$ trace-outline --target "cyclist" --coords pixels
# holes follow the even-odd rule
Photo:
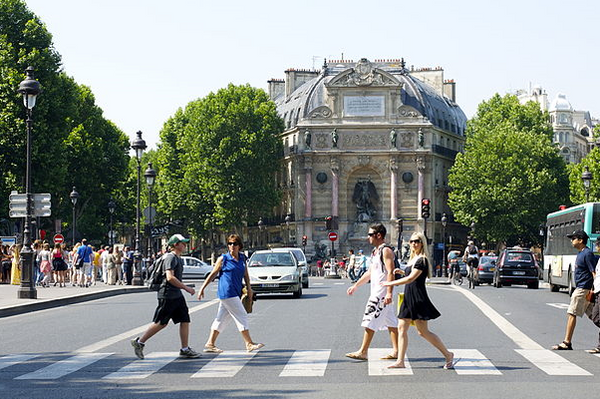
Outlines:
[[[468,243],[463,256],[463,260],[467,263],[468,267],[469,287],[473,289],[475,285],[478,277],[479,251],[477,247],[471,239]]]

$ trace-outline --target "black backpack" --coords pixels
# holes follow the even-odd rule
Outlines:
[[[394,260],[393,269],[401,269],[399,260],[397,252],[393,246],[385,244],[381,250],[380,255],[380,259],[382,267],[382,272],[385,271],[385,265],[383,257],[383,250],[385,247],[389,248],[393,251],[394,255]]]
[[[157,259],[148,271],[148,277],[145,282],[145,284],[150,290],[154,291],[158,291],[166,280],[165,281],[164,265],[166,258],[168,254],[164,254],[158,259]]]

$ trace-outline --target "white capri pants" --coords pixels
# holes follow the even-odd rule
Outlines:
[[[233,319],[239,331],[248,330],[248,315],[244,308],[240,298],[238,297],[231,297],[233,298],[220,299],[217,315],[210,328],[219,332],[221,332],[231,319]]]

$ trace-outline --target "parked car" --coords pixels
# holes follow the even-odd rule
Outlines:
[[[302,269],[302,288],[309,288],[309,267],[307,259],[303,250],[299,248],[291,247],[285,247],[283,248],[273,248],[272,250],[275,252],[284,252],[288,251],[293,253],[297,260],[299,265]]]
[[[262,250],[254,252],[249,261],[248,268],[252,290],[257,294],[266,293],[292,293],[295,299],[302,297],[302,269],[293,253],[289,251]]]
[[[205,262],[197,258],[189,256],[181,256],[184,264],[183,277],[185,279],[205,279],[212,270],[212,266]]]
[[[493,283],[494,275],[497,261],[498,257],[494,256],[482,256],[479,261],[478,272],[478,279],[479,283],[489,283],[489,284]]]
[[[539,279],[540,271],[534,256],[532,252],[528,250],[519,248],[508,248],[503,250],[498,259],[494,276],[493,284],[498,288],[504,285],[510,285],[515,284],[522,285],[526,285],[531,289],[535,289],[539,288]]]

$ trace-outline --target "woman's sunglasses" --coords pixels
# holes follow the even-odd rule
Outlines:
[[[421,240],[409,240],[409,243],[413,244],[420,243],[421,243]]]

